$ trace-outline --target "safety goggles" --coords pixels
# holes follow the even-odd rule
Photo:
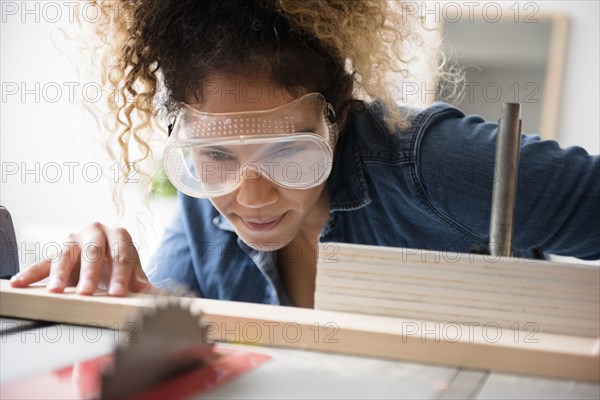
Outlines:
[[[203,113],[183,104],[172,127],[164,155],[165,173],[178,190],[193,197],[204,198],[220,196],[233,192],[243,180],[252,182],[264,177],[285,188],[294,189],[306,189],[317,186],[325,181],[331,172],[333,153],[338,132],[333,109],[320,93],[310,93],[290,103],[273,109],[238,113]]]

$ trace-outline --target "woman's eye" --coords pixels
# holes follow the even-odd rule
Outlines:
[[[273,157],[288,157],[292,155],[296,154],[304,150],[304,146],[294,146],[290,147],[287,147],[279,150],[273,153]]]
[[[203,151],[199,153],[202,156],[210,159],[214,161],[226,161],[233,160],[233,158],[230,154],[222,152],[216,151]]]

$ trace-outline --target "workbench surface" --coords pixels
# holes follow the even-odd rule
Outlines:
[[[221,346],[241,348],[270,354],[274,359],[224,385],[205,393],[198,398],[235,399],[251,398],[256,399],[299,399],[312,398],[367,399],[371,398],[420,399],[600,399],[600,385],[566,380],[550,379],[415,363],[321,353],[310,351],[223,344]],[[0,344],[0,383],[5,384],[33,374],[51,370],[111,352],[114,345],[123,340],[126,333],[105,329],[59,324],[41,325],[26,321],[0,317],[0,326],[3,331]]]

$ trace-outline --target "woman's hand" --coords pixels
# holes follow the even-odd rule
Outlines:
[[[126,295],[128,291],[139,292],[151,292],[160,290],[150,284],[141,266],[138,253],[130,235],[124,228],[111,228],[97,222],[91,224],[79,232],[68,236],[62,245],[60,252],[54,258],[42,260],[12,278],[10,283],[14,287],[24,287],[49,277],[47,288],[50,292],[61,293],[68,286],[77,286],[76,292],[85,295],[92,295],[97,288],[102,289],[107,289],[109,295],[120,296]]]

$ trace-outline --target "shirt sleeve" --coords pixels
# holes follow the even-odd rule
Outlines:
[[[571,147],[562,150],[556,141],[543,141],[536,135],[523,135],[522,139],[515,210],[515,220],[512,246],[515,251],[530,252],[536,247],[546,253],[576,257],[583,259],[600,259],[600,156],[591,156],[581,147]],[[422,134],[418,154],[418,172],[431,206],[472,235],[482,245],[488,245],[489,235],[497,127],[496,123],[485,122],[480,116],[454,117],[437,120]]]
[[[188,240],[183,221],[181,208],[180,206],[172,223],[166,230],[163,239],[156,252],[146,271],[149,280],[153,285],[177,295],[184,295],[194,297],[202,297],[202,295],[193,266]]]

